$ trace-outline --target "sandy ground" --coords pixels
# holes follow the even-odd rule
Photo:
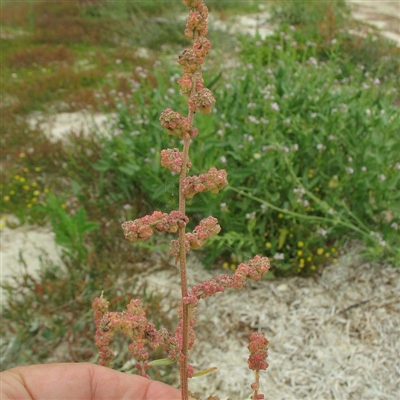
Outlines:
[[[340,257],[338,263],[325,268],[322,274],[314,279],[307,279],[296,277],[251,283],[241,291],[232,291],[209,299],[201,304],[196,332],[198,337],[190,359],[197,370],[215,366],[219,369],[211,374],[190,380],[190,389],[204,397],[211,394],[218,394],[222,400],[229,396],[234,400],[250,398],[249,386],[253,378],[251,371],[247,370],[247,349],[248,337],[253,330],[263,331],[270,341],[269,358],[270,367],[262,374],[261,385],[267,399],[279,400],[314,399],[357,400],[400,399],[400,348],[398,344],[400,333],[400,269],[385,265],[366,262],[359,255],[359,248],[350,245],[345,255]],[[150,272],[143,278],[151,288],[165,294],[169,302],[178,302],[179,291],[178,270],[166,271]],[[191,285],[212,278],[212,273],[206,271],[198,260],[192,256],[189,262],[189,281]]]
[[[400,333],[400,269],[394,269],[390,266],[368,263],[360,258],[357,250],[349,249],[348,253],[340,258],[339,263],[326,268],[321,276],[314,279],[291,278],[253,284],[241,292],[228,293],[205,303],[200,311],[197,333],[198,341],[191,358],[196,368],[206,368],[213,365],[219,366],[217,372],[190,382],[192,390],[205,394],[220,394],[222,399],[230,396],[235,400],[248,398],[252,379],[250,372],[246,372],[247,340],[250,332],[255,329],[266,333],[270,341],[269,369],[262,377],[261,384],[267,399],[281,400],[310,399],[360,400],[400,399],[400,348],[398,344]],[[54,243],[54,237],[48,228],[23,226],[16,229],[3,228],[0,232],[1,280],[22,270],[19,260],[22,256],[31,274],[40,267],[41,259],[45,255],[55,263],[60,263],[60,251]],[[355,17],[375,25],[400,45],[400,1],[352,1]],[[94,121],[101,125],[108,119],[100,114],[89,120],[85,113],[59,114],[42,123],[49,135],[62,137],[71,130],[90,129]],[[142,277],[155,289],[163,291],[174,301],[174,294],[179,293],[177,274],[165,271]],[[190,278],[192,283],[203,281],[211,276],[196,259],[192,257]],[[251,23],[248,18],[242,23],[251,30]],[[258,27],[263,22],[257,19]]]
[[[348,0],[348,2],[352,8],[354,18],[372,25],[378,28],[382,34],[393,41],[400,47],[400,1],[395,1],[373,0],[368,1]]]

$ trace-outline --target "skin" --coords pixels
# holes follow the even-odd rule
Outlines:
[[[83,400],[181,400],[180,391],[165,384],[135,375],[126,374],[100,366],[88,363],[61,363],[58,364],[34,365],[14,368],[0,373],[0,399],[6,400]]]

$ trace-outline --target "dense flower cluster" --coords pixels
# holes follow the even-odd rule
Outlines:
[[[168,233],[176,233],[180,227],[184,227],[189,222],[188,217],[184,215],[179,211],[173,211],[169,214],[159,211],[155,211],[152,215],[148,215],[133,221],[127,221],[122,224],[122,228],[126,239],[134,242],[139,241],[143,241],[152,236],[154,229],[159,232]]]
[[[264,394],[258,393],[259,389],[259,370],[265,370],[268,368],[268,364],[266,360],[268,356],[268,341],[266,337],[261,333],[253,332],[250,337],[250,342],[248,346],[250,353],[248,360],[249,369],[254,370],[256,375],[255,382],[251,383],[251,387],[254,393],[251,399],[256,400],[260,400],[264,399]]]
[[[263,370],[267,369],[268,365],[266,360],[268,355],[268,350],[267,348],[269,343],[266,337],[261,333],[253,332],[250,337],[250,342],[248,346],[249,352],[250,350],[250,355],[248,359],[248,364],[250,369],[255,371],[256,370]]]
[[[182,191],[186,198],[193,198],[195,194],[200,193],[205,191],[209,191],[212,193],[217,193],[228,184],[227,177],[227,173],[225,169],[219,170],[213,167],[207,173],[196,176],[191,176],[184,179],[182,186]]]
[[[92,304],[94,311],[94,319],[96,327],[95,342],[96,346],[99,350],[100,360],[101,365],[112,367],[112,360],[114,355],[109,347],[110,341],[116,333],[120,332],[132,340],[128,348],[129,351],[136,361],[136,367],[140,375],[147,376],[146,372],[149,368],[148,362],[149,354],[145,347],[146,343],[151,349],[156,349],[163,341],[162,337],[155,329],[154,325],[148,321],[140,300],[136,299],[131,301],[127,307],[127,311],[119,312],[108,312],[108,303],[101,294],[100,298],[95,298]]]
[[[205,88],[204,88],[199,91],[192,97],[189,99],[188,104],[190,109],[194,112],[198,109],[203,114],[208,114],[210,113],[212,108],[216,101],[215,100],[212,93],[209,89]]]
[[[204,82],[202,77],[200,73],[197,73],[193,75],[186,73],[185,73],[178,79],[177,83],[178,83],[180,87],[181,93],[187,97],[189,97],[191,93],[192,89],[192,78],[196,82],[195,86],[195,90],[199,91],[203,88],[203,84]]]
[[[111,340],[116,333],[121,333],[132,341],[128,348],[129,352],[136,361],[135,367],[140,375],[147,377],[146,371],[150,368],[149,361],[149,355],[146,346],[154,350],[162,345],[166,352],[170,361],[177,361],[181,355],[182,345],[182,336],[177,333],[174,335],[164,328],[156,330],[154,324],[148,321],[143,307],[140,300],[136,299],[131,301],[127,306],[127,311],[117,312],[109,312],[108,309],[109,302],[104,299],[102,294],[99,298],[95,298],[92,304],[94,312],[94,320],[96,328],[95,341],[95,345],[99,349],[100,365],[112,367],[114,355],[109,346]]]
[[[168,130],[168,133],[172,135],[177,136],[186,140],[197,136],[198,132],[196,128],[192,127],[189,118],[183,117],[179,113],[168,108],[163,111],[159,118],[161,125]]]
[[[207,34],[207,23],[206,19],[208,15],[208,9],[202,13],[198,11],[191,11],[187,19],[186,27],[185,32],[185,36],[190,39],[195,39],[195,32],[197,32],[199,36],[203,36]]]
[[[169,169],[173,172],[178,174],[182,171],[183,157],[182,152],[178,151],[180,150],[176,148],[172,149],[165,149],[161,150],[161,165]],[[187,165],[188,170],[192,165],[190,161],[188,161]]]
[[[178,59],[178,64],[182,66],[184,73],[194,74],[197,71],[201,69],[201,66],[203,62],[203,58],[197,56],[193,50],[191,49],[185,49],[180,55]]]
[[[192,233],[187,233],[186,238],[189,242],[191,249],[199,249],[204,243],[208,238],[219,233],[221,229],[217,219],[211,216],[210,216],[202,220]]]
[[[211,216],[210,216],[202,220],[192,233],[185,233],[185,241],[186,253],[189,253],[190,248],[195,249],[199,249],[203,245],[205,241],[213,235],[218,234],[221,229],[217,219]],[[174,258],[179,258],[180,251],[179,244],[179,240],[172,240],[170,246],[170,255],[176,257]]]
[[[194,41],[193,46],[193,50],[195,55],[199,58],[204,58],[208,53],[211,47],[211,45],[210,41],[206,38],[202,36],[200,36]]]

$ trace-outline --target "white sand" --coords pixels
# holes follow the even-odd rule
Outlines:
[[[205,397],[210,394],[219,395],[222,400],[229,396],[234,400],[249,398],[250,392],[249,388],[253,375],[247,368],[247,344],[250,333],[254,330],[264,332],[270,341],[269,361],[270,365],[267,371],[262,373],[261,385],[267,399],[314,399],[319,400],[340,399],[400,399],[400,301],[400,269],[386,265],[369,263],[362,260],[356,250],[351,250],[344,256],[340,257],[339,262],[324,269],[321,276],[306,279],[297,277],[252,283],[241,291],[231,291],[206,300],[200,308],[199,319],[196,330],[198,338],[190,360],[198,370],[217,365],[218,371],[192,380],[189,388]],[[151,272],[144,278],[154,290],[164,292],[167,299],[177,299],[180,293],[178,271]],[[194,258],[190,258],[190,280],[192,284],[208,279],[213,275]]]

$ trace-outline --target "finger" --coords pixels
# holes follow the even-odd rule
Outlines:
[[[38,365],[15,368],[1,373],[2,389],[2,399],[7,400],[17,399],[22,400],[85,400],[89,399],[100,400],[169,400],[181,398],[179,390],[173,388],[165,384],[135,375],[129,375],[96,365],[87,363],[81,364],[56,364]]]

